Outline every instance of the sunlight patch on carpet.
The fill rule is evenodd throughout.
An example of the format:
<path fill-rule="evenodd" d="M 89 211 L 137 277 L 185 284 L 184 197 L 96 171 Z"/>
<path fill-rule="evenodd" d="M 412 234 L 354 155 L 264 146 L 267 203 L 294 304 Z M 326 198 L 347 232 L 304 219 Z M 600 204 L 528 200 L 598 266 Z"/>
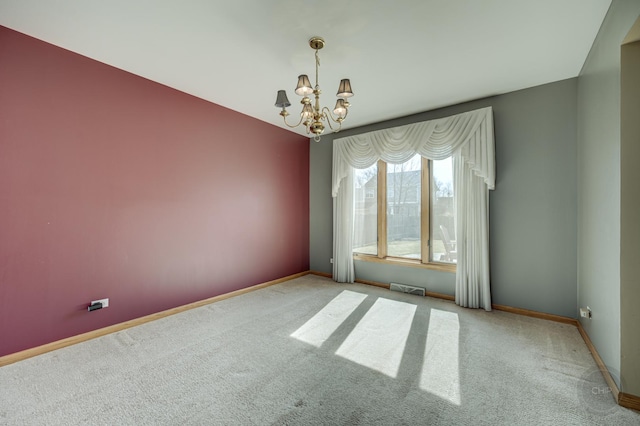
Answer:
<path fill-rule="evenodd" d="M 289 335 L 303 342 L 319 347 L 325 342 L 361 303 L 366 299 L 367 295 L 365 294 L 344 290 L 315 315 L 296 331 Z"/>
<path fill-rule="evenodd" d="M 423 367 L 420 382 L 420 388 L 457 405 L 461 405 L 459 375 L 459 321 L 456 313 L 431 308 Z"/>
<path fill-rule="evenodd" d="M 398 371 L 416 309 L 416 305 L 387 299 L 379 298 L 352 331 L 337 351 L 337 355 L 364 366 L 378 371 L 393 378 L 397 376 Z"/>

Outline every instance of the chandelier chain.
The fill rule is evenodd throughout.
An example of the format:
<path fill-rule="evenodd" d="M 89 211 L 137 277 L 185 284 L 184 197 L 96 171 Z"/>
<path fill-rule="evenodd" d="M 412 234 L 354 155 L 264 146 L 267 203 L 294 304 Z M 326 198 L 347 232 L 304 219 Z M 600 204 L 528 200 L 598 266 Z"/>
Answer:
<path fill-rule="evenodd" d="M 319 80 L 318 76 L 319 74 L 318 70 L 320 65 L 318 50 L 316 48 L 315 52 L 316 66 L 316 80 L 315 78 L 316 84 L 316 89 L 320 88 L 319 87 Z"/>

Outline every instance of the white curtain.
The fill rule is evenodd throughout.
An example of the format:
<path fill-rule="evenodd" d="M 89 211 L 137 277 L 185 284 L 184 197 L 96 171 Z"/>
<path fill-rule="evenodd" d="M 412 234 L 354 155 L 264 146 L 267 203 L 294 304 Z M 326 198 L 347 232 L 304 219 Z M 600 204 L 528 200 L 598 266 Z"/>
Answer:
<path fill-rule="evenodd" d="M 352 168 L 348 168 L 344 177 L 342 189 L 337 196 L 333 198 L 333 279 L 339 282 L 348 282 L 353 283 L 355 279 L 355 275 L 352 254 L 353 249 L 352 244 L 353 238 L 344 238 L 344 236 L 353 236 L 354 220 L 354 203 L 353 178 L 354 174 Z M 336 153 L 334 149 L 334 163 Z"/>
<path fill-rule="evenodd" d="M 355 278 L 353 270 L 352 245 L 353 223 L 353 169 L 367 168 L 380 159 L 393 164 L 401 164 L 417 154 L 430 159 L 439 160 L 454 156 L 454 190 L 458 252 L 458 263 L 456 277 L 456 301 L 460 306 L 491 308 L 489 273 L 488 234 L 488 190 L 495 188 L 495 159 L 492 108 L 489 107 L 444 118 L 356 135 L 334 140 L 333 153 L 332 193 L 334 201 L 334 279 L 339 282 L 353 282 Z"/>

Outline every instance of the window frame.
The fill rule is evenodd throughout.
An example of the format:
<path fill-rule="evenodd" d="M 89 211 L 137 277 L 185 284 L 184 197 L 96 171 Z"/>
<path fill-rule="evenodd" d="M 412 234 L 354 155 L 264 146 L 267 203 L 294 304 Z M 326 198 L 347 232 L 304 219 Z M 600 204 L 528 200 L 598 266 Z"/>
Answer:
<path fill-rule="evenodd" d="M 457 267 L 455 263 L 438 262 L 430 260 L 431 256 L 430 236 L 431 230 L 431 197 L 432 193 L 431 180 L 431 160 L 421 157 L 421 216 L 420 220 L 421 232 L 421 260 L 388 256 L 387 225 L 387 163 L 382 160 L 378 160 L 377 167 L 377 231 L 378 235 L 377 242 L 377 255 L 358 253 L 353 253 L 353 259 L 363 261 L 408 266 L 430 269 L 448 272 L 455 272 Z"/>

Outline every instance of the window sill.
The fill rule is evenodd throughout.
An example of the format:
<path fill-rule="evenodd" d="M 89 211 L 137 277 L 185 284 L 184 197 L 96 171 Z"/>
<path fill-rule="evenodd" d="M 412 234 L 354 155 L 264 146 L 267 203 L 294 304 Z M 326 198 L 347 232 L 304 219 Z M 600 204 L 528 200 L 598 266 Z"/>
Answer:
<path fill-rule="evenodd" d="M 372 255 L 354 254 L 353 257 L 354 260 L 369 262 L 386 264 L 400 266 L 406 266 L 440 271 L 454 273 L 456 272 L 456 264 L 436 263 L 423 263 L 418 260 L 388 257 L 384 258 L 379 258 Z"/>

